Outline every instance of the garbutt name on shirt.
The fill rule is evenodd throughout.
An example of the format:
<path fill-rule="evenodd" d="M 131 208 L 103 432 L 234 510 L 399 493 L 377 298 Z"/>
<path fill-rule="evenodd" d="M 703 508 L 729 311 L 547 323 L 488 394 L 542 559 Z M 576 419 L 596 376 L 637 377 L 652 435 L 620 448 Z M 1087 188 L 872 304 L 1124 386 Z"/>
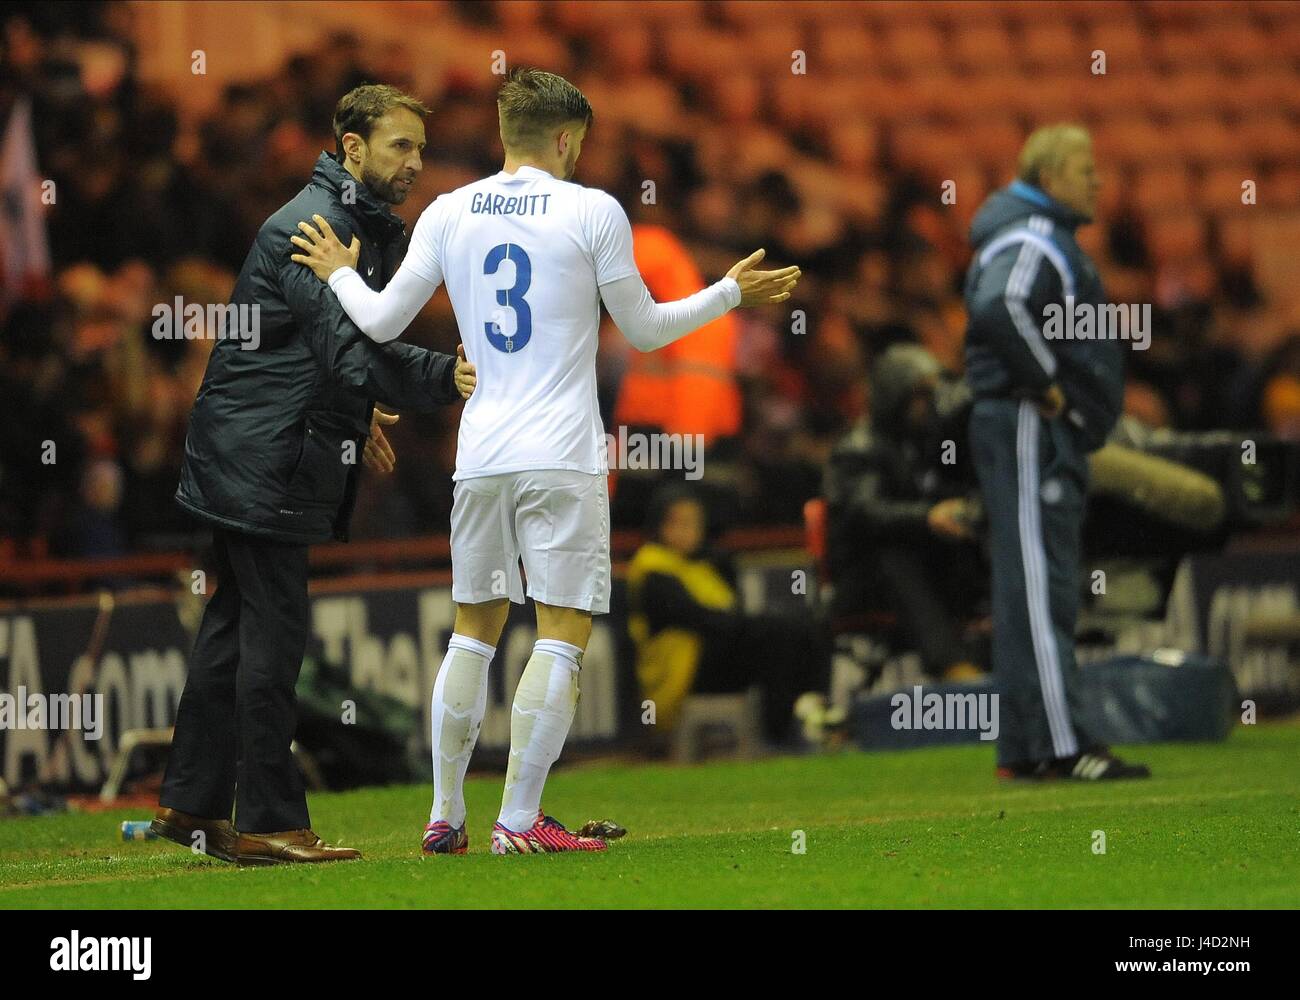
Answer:
<path fill-rule="evenodd" d="M 507 215 L 529 216 L 547 214 L 549 193 L 508 196 L 486 192 L 476 192 L 471 199 L 470 214 Z"/>

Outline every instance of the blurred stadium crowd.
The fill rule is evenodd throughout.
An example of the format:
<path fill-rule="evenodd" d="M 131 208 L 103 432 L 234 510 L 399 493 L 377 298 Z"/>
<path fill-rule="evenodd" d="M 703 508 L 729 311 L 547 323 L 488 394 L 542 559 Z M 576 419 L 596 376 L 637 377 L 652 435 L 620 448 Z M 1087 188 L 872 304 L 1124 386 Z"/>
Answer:
<path fill-rule="evenodd" d="M 759 245 L 773 262 L 802 264 L 807 334 L 793 334 L 775 309 L 739 317 L 734 373 L 743 395 L 742 433 L 715 447 L 733 471 L 737 520 L 793 524 L 819 487 L 830 446 L 865 412 L 871 360 L 893 342 L 920 342 L 953 370 L 961 365 L 966 227 L 984 195 L 1010 178 L 1017 148 L 1032 125 L 1068 117 L 1092 128 L 1105 183 L 1101 223 L 1082 232 L 1115 301 L 1153 303 L 1152 348 L 1130 355 L 1127 411 L 1155 427 L 1257 429 L 1300 439 L 1300 312 L 1263 282 L 1252 213 L 1300 208 L 1300 8 L 1284 4 L 671 4 L 446 4 L 427 15 L 375 4 L 375 17 L 436 16 L 451 45 L 476 51 L 475 73 L 460 59 L 429 67 L 419 50 L 367 40 L 364 24 L 285 57 L 278 73 L 226 85 L 212 110 L 195 117 L 169 94 L 140 80 L 136 38 L 147 4 L 9 6 L 0 46 L 0 124 L 23 97 L 30 102 L 39 169 L 58 193 L 46 216 L 52 271 L 42 280 L 7 284 L 0 325 L 0 541 L 11 556 L 102 555 L 185 545 L 192 529 L 172 503 L 186 423 L 211 342 L 158 340 L 149 333 L 156 302 L 224 303 L 258 225 L 302 187 L 321 148 L 332 149 L 331 116 L 337 97 L 362 81 L 407 87 L 432 106 L 423 178 L 401 212 L 410 224 L 436 194 L 500 168 L 491 49 L 565 74 L 589 95 L 597 116 L 576 179 L 615 193 L 635 221 L 664 225 L 682 239 L 709 280 Z M 368 476 L 357 507 L 356 538 L 446 531 L 458 408 L 434 417 L 405 416 L 394 437 L 399 469 L 391 481 Z M 406 336 L 451 351 L 457 338 L 446 296 L 438 296 Z M 602 354 L 602 392 L 617 394 L 623 347 L 612 333 Z M 1256 181 L 1259 205 L 1242 204 L 1242 180 Z M 1088 72 L 1093 50 L 1106 52 L 1106 75 Z M 58 441 L 58 462 L 42 463 L 43 441 Z M 792 72 L 793 50 L 806 52 L 807 74 Z M 942 203 L 943 182 L 955 181 L 956 204 Z"/>

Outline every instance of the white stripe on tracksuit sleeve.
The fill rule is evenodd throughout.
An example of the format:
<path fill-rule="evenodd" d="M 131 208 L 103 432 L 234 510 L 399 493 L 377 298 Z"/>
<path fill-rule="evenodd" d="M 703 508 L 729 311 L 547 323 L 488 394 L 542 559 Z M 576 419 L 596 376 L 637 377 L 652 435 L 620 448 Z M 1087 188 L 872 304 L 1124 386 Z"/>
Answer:
<path fill-rule="evenodd" d="M 1051 222 L 1041 216 L 1031 216 L 1025 226 L 1002 234 L 980 252 L 979 264 L 986 268 L 998 256 L 1018 246 L 1019 250 L 1007 278 L 1002 300 L 1008 316 L 1036 364 L 1047 378 L 1055 378 L 1057 369 L 1057 361 L 1039 325 L 1030 314 L 1027 304 L 1043 261 L 1049 262 L 1058 274 L 1067 303 L 1073 298 L 1075 291 L 1073 277 L 1063 254 L 1050 238 Z"/>

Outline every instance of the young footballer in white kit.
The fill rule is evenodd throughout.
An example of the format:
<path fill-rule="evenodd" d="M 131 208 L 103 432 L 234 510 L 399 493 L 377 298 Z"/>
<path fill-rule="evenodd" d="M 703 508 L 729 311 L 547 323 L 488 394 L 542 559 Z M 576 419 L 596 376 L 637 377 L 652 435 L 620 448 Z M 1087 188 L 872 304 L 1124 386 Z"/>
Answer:
<path fill-rule="evenodd" d="M 418 219 L 404 263 L 382 293 L 371 290 L 356 272 L 354 248 L 343 248 L 323 218 L 300 225 L 297 260 L 328 282 L 354 323 L 372 339 L 383 343 L 399 336 L 440 285 L 447 286 L 467 358 L 477 369 L 478 385 L 464 408 L 459 431 L 451 531 L 455 626 L 431 696 L 434 802 L 421 847 L 427 855 L 466 852 L 463 780 L 486 708 L 488 670 L 511 602 L 523 603 L 520 557 L 537 611 L 537 640 L 514 695 L 511 746 L 502 807 L 490 839 L 497 854 L 604 850 L 605 839 L 575 835 L 540 810 L 543 784 L 567 737 L 578 699 L 578 673 L 595 614 L 608 612 L 611 576 L 604 430 L 598 412 L 595 363 L 602 301 L 627 340 L 644 352 L 662 347 L 736 308 L 787 300 L 801 273 L 797 267 L 758 273 L 762 249 L 739 263 L 719 282 L 678 302 L 655 303 L 637 271 L 629 219 L 611 195 L 570 182 L 593 113 L 583 93 L 558 75 L 536 70 L 515 70 L 499 91 L 498 110 L 505 157 L 503 171 L 439 197 Z"/>

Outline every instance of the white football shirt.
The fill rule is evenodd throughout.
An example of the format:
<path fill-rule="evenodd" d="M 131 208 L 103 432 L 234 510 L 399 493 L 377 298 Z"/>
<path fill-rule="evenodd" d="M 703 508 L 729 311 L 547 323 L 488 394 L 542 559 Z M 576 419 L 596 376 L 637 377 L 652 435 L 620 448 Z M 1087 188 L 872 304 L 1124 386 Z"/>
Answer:
<path fill-rule="evenodd" d="M 728 276 L 680 301 L 656 303 L 635 267 L 630 224 L 619 205 L 606 193 L 563 181 L 527 165 L 513 175 L 503 172 L 440 197 L 419 217 L 405 261 L 382 292 L 371 290 L 351 266 L 334 269 L 327 281 L 352 321 L 368 338 L 383 344 L 398 338 L 441 284 L 446 283 L 468 359 L 478 368 L 478 384 L 462 416 L 455 479 L 529 470 L 560 469 L 596 474 L 606 471 L 605 440 L 598 413 L 595 376 L 600 301 L 632 345 L 643 352 L 659 349 L 739 306 L 744 297 L 737 281 Z"/>
<path fill-rule="evenodd" d="M 439 197 L 419 218 L 403 266 L 433 284 L 446 284 L 467 356 L 477 369 L 478 385 L 465 407 L 460 424 L 455 480 L 533 469 L 567 469 L 593 474 L 606 472 L 604 433 L 598 410 L 595 363 L 600 319 L 599 286 L 637 273 L 630 225 L 622 208 L 610 194 L 559 179 L 540 169 L 522 165 L 514 175 L 503 171 Z"/>

